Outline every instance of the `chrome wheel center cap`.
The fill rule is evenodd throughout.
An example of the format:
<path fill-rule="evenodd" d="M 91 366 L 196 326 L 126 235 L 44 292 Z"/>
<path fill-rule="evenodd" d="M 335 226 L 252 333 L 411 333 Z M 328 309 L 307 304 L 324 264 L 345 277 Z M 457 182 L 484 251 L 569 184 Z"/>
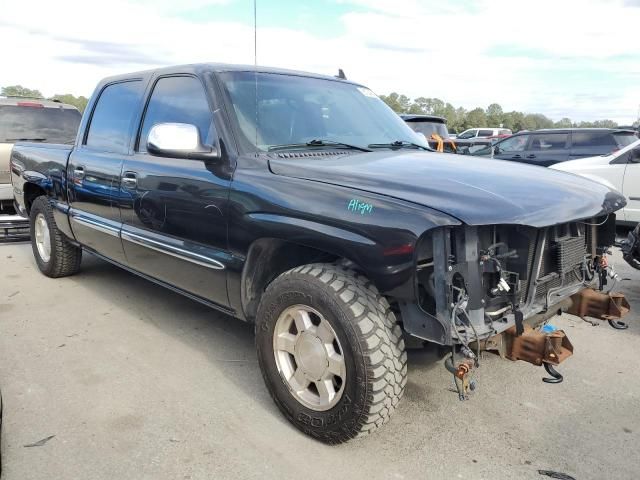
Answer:
<path fill-rule="evenodd" d="M 295 357 L 308 379 L 313 381 L 321 378 L 325 372 L 328 366 L 328 359 L 327 352 L 321 340 L 313 334 L 307 333 L 302 333 L 296 341 L 295 350 Z"/>

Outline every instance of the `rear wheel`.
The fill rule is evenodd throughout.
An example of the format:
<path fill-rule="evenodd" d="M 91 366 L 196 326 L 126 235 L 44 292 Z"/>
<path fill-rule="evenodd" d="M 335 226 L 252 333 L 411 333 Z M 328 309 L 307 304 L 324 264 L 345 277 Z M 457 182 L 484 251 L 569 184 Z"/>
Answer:
<path fill-rule="evenodd" d="M 49 201 L 44 195 L 34 199 L 30 212 L 31 241 L 33 253 L 40 271 L 47 276 L 54 278 L 66 276 L 74 274 L 79 270 L 82 256 L 82 249 L 69 242 L 67 238 L 57 227 Z"/>
<path fill-rule="evenodd" d="M 366 278 L 351 270 L 333 264 L 314 264 L 298 267 L 282 274 L 269 285 L 260 303 L 256 325 L 256 338 L 258 357 L 265 382 L 273 399 L 288 420 L 305 433 L 327 443 L 340 443 L 359 435 L 367 434 L 387 422 L 402 396 L 407 379 L 406 356 L 401 330 L 386 300 Z"/>

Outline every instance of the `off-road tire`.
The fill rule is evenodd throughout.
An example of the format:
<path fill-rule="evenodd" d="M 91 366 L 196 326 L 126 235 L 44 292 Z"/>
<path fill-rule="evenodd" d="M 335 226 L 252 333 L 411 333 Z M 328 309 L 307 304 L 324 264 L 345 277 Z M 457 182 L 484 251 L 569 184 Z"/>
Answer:
<path fill-rule="evenodd" d="M 46 196 L 40 196 L 35 199 L 31 206 L 30 215 L 31 243 L 34 256 L 39 269 L 44 275 L 53 278 L 57 278 L 72 275 L 79 271 L 82 257 L 82 249 L 72 244 L 62 232 L 57 227 L 53 214 L 52 208 Z M 38 251 L 36 244 L 35 230 L 34 226 L 36 218 L 41 212 L 44 216 L 48 227 L 51 244 L 51 249 L 50 258 L 47 262 L 42 259 Z"/>
<path fill-rule="evenodd" d="M 256 343 L 259 362 L 264 380 L 275 403 L 290 422 L 305 433 L 325 443 L 336 444 L 370 433 L 387 422 L 397 406 L 403 394 L 407 379 L 407 359 L 401 329 L 387 301 L 366 277 L 345 267 L 332 264 L 309 264 L 292 269 L 280 275 L 267 287 L 259 305 L 256 322 Z M 333 407 L 325 411 L 318 411 L 306 407 L 296 399 L 279 373 L 274 355 L 273 336 L 276 322 L 282 312 L 292 305 L 306 305 L 320 312 L 334 329 L 342 348 L 346 367 L 346 380 L 342 397 Z"/>

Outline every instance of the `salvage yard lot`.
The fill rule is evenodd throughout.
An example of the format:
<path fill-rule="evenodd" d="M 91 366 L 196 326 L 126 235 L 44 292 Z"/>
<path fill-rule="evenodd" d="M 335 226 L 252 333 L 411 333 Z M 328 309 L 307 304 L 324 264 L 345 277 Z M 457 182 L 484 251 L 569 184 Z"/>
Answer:
<path fill-rule="evenodd" d="M 631 313 L 629 331 L 616 331 L 604 323 L 594 327 L 568 314 L 552 322 L 567 332 L 576 354 L 559 368 L 566 380 L 560 385 L 543 384 L 544 369 L 521 362 L 513 363 L 485 354 L 478 376 L 479 389 L 468 402 L 458 402 L 450 377 L 432 350 L 409 351 L 409 380 L 403 401 L 388 425 L 372 436 L 335 447 L 325 446 L 301 434 L 284 419 L 268 395 L 257 364 L 251 326 L 225 316 L 86 254 L 79 275 L 54 281 L 38 273 L 29 244 L 0 245 L 2 268 L 0 296 L 0 385 L 5 403 L 2 439 L 3 479 L 132 479 L 295 478 L 400 479 L 404 478 L 543 479 L 537 469 L 554 470 L 582 479 L 633 479 L 640 473 L 640 376 L 638 368 L 640 333 L 636 312 Z M 614 263 L 624 280 L 621 289 L 637 312 L 640 307 L 640 273 L 629 268 L 616 253 Z M 24 446 L 55 435 L 41 447 Z"/>

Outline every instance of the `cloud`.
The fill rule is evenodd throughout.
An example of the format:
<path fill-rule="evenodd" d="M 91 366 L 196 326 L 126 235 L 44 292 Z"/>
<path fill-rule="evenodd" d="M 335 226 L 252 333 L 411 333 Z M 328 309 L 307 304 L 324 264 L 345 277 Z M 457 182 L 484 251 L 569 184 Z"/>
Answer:
<path fill-rule="evenodd" d="M 634 121 L 639 97 L 640 62 L 636 53 L 636 25 L 640 24 L 640 9 L 632 8 L 640 1 L 616 0 L 538 0 L 514 9 L 512 0 L 459 0 L 450 2 L 409 0 L 325 0 L 321 3 L 281 7 L 276 2 L 270 5 L 270 18 L 282 19 L 258 28 L 258 63 L 333 75 L 342 67 L 349 78 L 371 87 L 377 93 L 401 92 L 412 97 L 437 97 L 467 109 L 499 102 L 506 111 L 519 110 L 544 113 L 555 118 L 568 116 L 578 120 L 609 118 L 627 123 Z M 58 0 L 54 2 L 23 0 L 3 7 L 0 35 L 4 67 L 0 72 L 0 85 L 23 84 L 49 95 L 67 90 L 87 96 L 101 77 L 164 65 L 210 61 L 252 64 L 254 59 L 252 7 L 248 0 L 245 18 L 240 0 L 113 0 L 107 4 L 93 0 Z M 300 17 L 321 8 L 327 28 L 302 29 Z M 210 13 L 197 20 L 181 14 L 209 8 Z M 329 13 L 332 3 L 343 12 L 332 17 Z M 224 16 L 234 8 L 235 15 Z"/>

